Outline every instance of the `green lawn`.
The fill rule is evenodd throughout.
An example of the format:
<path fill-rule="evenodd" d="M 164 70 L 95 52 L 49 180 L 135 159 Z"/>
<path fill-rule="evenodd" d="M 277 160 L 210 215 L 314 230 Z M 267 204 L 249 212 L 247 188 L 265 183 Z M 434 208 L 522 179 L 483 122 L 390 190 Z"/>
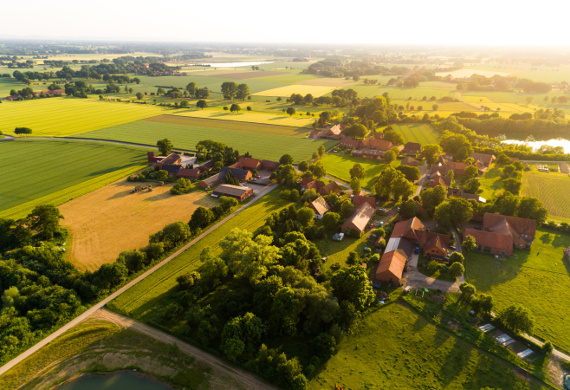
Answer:
<path fill-rule="evenodd" d="M 171 140 L 175 148 L 194 150 L 196 145 L 199 141 L 209 139 L 222 142 L 243 154 L 249 151 L 254 158 L 273 160 L 277 161 L 283 154 L 288 153 L 297 161 L 310 158 L 320 145 L 324 145 L 327 150 L 337 142 L 329 140 L 325 141 L 299 138 L 282 135 L 255 133 L 228 129 L 225 121 L 219 121 L 219 128 L 160 123 L 148 121 L 139 121 L 117 126 L 111 127 L 81 134 L 76 136 L 83 138 L 105 139 L 145 144 L 155 146 L 158 139 L 167 138 Z"/>
<path fill-rule="evenodd" d="M 537 234 L 530 250 L 515 250 L 518 259 L 511 258 L 504 260 L 494 259 L 491 255 L 480 253 L 471 253 L 466 256 L 466 277 L 468 281 L 476 286 L 478 291 L 491 294 L 495 299 L 497 311 L 513 303 L 522 304 L 533 313 L 535 320 L 535 329 L 533 333 L 539 337 L 550 340 L 556 345 L 570 352 L 570 322 L 563 320 L 570 317 L 570 264 L 563 259 L 563 249 L 570 246 L 570 236 L 556 232 L 537 229 Z"/>
<path fill-rule="evenodd" d="M 433 325 L 406 308 L 395 302 L 374 311 L 365 317 L 357 328 L 339 344 L 339 352 L 330 359 L 319 373 L 309 383 L 308 389 L 334 389 L 335 384 L 348 389 L 469 389 L 478 390 L 486 387 L 508 389 L 535 389 L 546 388 L 539 385 L 527 382 L 517 376 L 510 365 L 495 357 L 487 354 L 447 332 Z"/>
<path fill-rule="evenodd" d="M 491 168 L 486 171 L 479 179 L 481 184 L 480 188 L 483 192 L 479 194 L 482 198 L 488 199 L 492 198 L 496 191 L 502 189 L 502 185 L 500 175 L 500 168 L 493 164 Z M 527 174 L 524 172 L 523 176 Z"/>
<path fill-rule="evenodd" d="M 32 136 L 67 136 L 134 121 L 164 113 L 166 109 L 157 106 L 126 103 L 103 102 L 93 99 L 85 99 L 66 97 L 59 97 L 24 101 L 5 102 L 1 105 L 0 132 L 12 134 L 16 127 L 28 127 L 32 129 Z"/>
<path fill-rule="evenodd" d="M 438 143 L 439 135 L 430 124 L 416 123 L 418 124 L 398 124 L 390 125 L 393 129 L 401 133 L 403 137 L 405 142 L 414 142 L 422 144 L 420 145 L 436 144 Z"/>
<path fill-rule="evenodd" d="M 107 144 L 67 141 L 19 140 L 17 141 L 0 141 L 0 153 L 2 157 L 0 164 L 0 217 L 23 217 L 40 203 L 60 204 L 110 183 L 146 166 L 146 149 Z"/>
<path fill-rule="evenodd" d="M 520 193 L 525 196 L 537 197 L 544 205 L 551 216 L 565 219 L 570 218 L 570 204 L 568 201 L 568 195 L 570 192 L 570 177 L 565 174 L 552 172 L 548 173 L 534 171 L 525 172 L 523 179 L 523 185 Z"/>
<path fill-rule="evenodd" d="M 365 177 L 362 182 L 362 186 L 369 189 L 373 187 L 374 182 L 386 165 L 380 160 L 373 160 L 348 156 L 341 152 L 337 153 L 329 153 L 321 160 L 328 174 L 330 174 L 343 180 L 349 183 L 351 178 L 349 172 L 352 167 L 358 162 L 365 170 Z M 397 160 L 392 163 L 392 166 L 398 166 L 401 160 Z"/>
<path fill-rule="evenodd" d="M 218 243 L 235 227 L 252 231 L 263 225 L 268 215 L 279 210 L 290 203 L 279 198 L 280 191 L 274 190 L 251 206 L 231 219 L 221 227 L 214 231 L 157 271 L 118 297 L 111 303 L 111 307 L 132 317 L 147 322 L 152 319 L 156 309 L 170 303 L 173 297 L 168 292 L 177 285 L 176 278 L 183 274 L 197 269 L 201 264 L 199 256 L 204 248 L 212 248 L 215 254 L 221 253 Z"/>

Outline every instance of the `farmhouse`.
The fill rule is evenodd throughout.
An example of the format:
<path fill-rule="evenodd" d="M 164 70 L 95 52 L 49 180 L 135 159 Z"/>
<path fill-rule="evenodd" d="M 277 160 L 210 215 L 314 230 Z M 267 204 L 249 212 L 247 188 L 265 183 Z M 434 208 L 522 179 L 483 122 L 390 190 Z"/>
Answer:
<path fill-rule="evenodd" d="M 482 153 L 473 153 L 469 156 L 474 159 L 474 165 L 478 166 L 479 170 L 483 172 L 485 172 L 490 166 L 496 158 L 494 155 Z"/>
<path fill-rule="evenodd" d="M 315 218 L 320 219 L 321 219 L 326 212 L 330 211 L 330 207 L 326 201 L 321 195 L 320 197 L 319 197 L 309 204 L 309 207 L 315 211 Z"/>
<path fill-rule="evenodd" d="M 419 162 L 415 159 L 412 157 L 410 157 L 408 156 L 401 160 L 401 165 L 406 165 L 419 167 Z"/>
<path fill-rule="evenodd" d="M 446 189 L 451 186 L 452 181 L 451 177 L 447 176 L 448 175 L 443 175 L 438 171 L 430 176 L 430 180 L 429 185 L 432 188 L 438 186 L 436 185 L 440 185 L 442 186 Z"/>
<path fill-rule="evenodd" d="M 342 135 L 341 134 L 340 142 L 339 140 L 341 146 L 346 148 L 355 149 L 361 148 L 363 144 L 362 141 L 353 139 L 354 138 Z"/>
<path fill-rule="evenodd" d="M 406 155 L 411 156 L 416 156 L 422 151 L 422 147 L 421 144 L 413 142 L 409 142 L 404 145 L 404 147 L 403 151 Z"/>
<path fill-rule="evenodd" d="M 450 160 L 440 158 L 440 162 L 436 164 L 432 165 L 430 173 L 432 176 L 437 172 L 441 174 L 442 176 L 447 174 L 451 169 L 455 176 L 465 176 L 464 169 L 470 165 L 468 164 L 459 162 L 455 162 Z"/>
<path fill-rule="evenodd" d="M 222 167 L 220 170 L 219 174 L 220 174 L 222 178 L 224 178 L 229 174 L 233 177 L 237 179 L 241 182 L 245 182 L 251 179 L 252 175 L 251 171 L 244 169 L 229 167 Z"/>
<path fill-rule="evenodd" d="M 348 218 L 342 226 L 340 230 L 344 233 L 350 230 L 357 232 L 360 236 L 363 233 L 370 220 L 373 216 L 375 212 L 375 209 L 367 203 L 363 203 L 353 214 L 352 216 Z"/>
<path fill-rule="evenodd" d="M 449 247 L 450 237 L 449 235 L 432 232 L 427 230 L 421 221 L 418 218 L 414 217 L 409 220 L 400 222 L 395 225 L 391 236 L 387 246 L 386 250 L 402 249 L 401 246 L 406 244 L 405 241 L 418 245 L 424 252 L 427 257 L 439 260 L 444 260 L 450 251 Z"/>
<path fill-rule="evenodd" d="M 374 137 L 370 137 L 363 141 L 364 145 L 370 148 L 373 148 L 377 150 L 384 151 L 390 150 L 390 149 L 395 146 L 391 142 L 380 139 Z"/>
<path fill-rule="evenodd" d="M 240 202 L 253 195 L 253 191 L 251 188 L 232 185 L 222 184 L 216 188 L 212 193 L 219 196 L 227 196 L 236 198 Z"/>
<path fill-rule="evenodd" d="M 376 201 L 375 197 L 371 197 L 363 195 L 356 195 L 352 198 L 352 202 L 357 208 L 359 207 L 364 203 L 368 203 L 370 206 L 375 207 L 375 203 Z"/>
<path fill-rule="evenodd" d="M 173 165 L 180 165 L 181 161 L 181 158 L 179 154 L 175 153 L 172 153 L 166 157 L 158 162 L 157 165 L 157 169 L 160 170 L 168 170 L 164 168 L 166 167 L 164 166 Z"/>
<path fill-rule="evenodd" d="M 244 170 L 258 170 L 261 166 L 261 160 L 240 156 L 237 161 L 237 162 L 232 165 L 227 166 L 230 168 L 236 168 Z"/>
<path fill-rule="evenodd" d="M 324 186 L 319 190 L 318 191 L 321 195 L 326 196 L 324 195 L 329 195 L 332 193 L 337 194 L 341 192 L 342 190 L 338 184 L 334 181 L 331 181 L 331 182 Z"/>
<path fill-rule="evenodd" d="M 154 152 L 147 152 L 147 161 L 150 163 L 156 163 L 161 161 L 167 157 L 164 156 L 156 156 L 155 157 Z"/>
<path fill-rule="evenodd" d="M 199 183 L 199 186 L 203 188 L 209 188 L 213 187 L 221 182 L 225 179 L 225 176 L 221 176 L 220 173 L 218 173 L 214 175 L 203 180 Z"/>
<path fill-rule="evenodd" d="M 452 188 L 448 188 L 448 194 L 447 192 L 448 197 L 459 197 L 463 198 L 467 200 L 473 199 L 479 203 L 486 203 L 486 199 L 479 196 L 479 195 L 467 193 L 462 189 Z"/>
<path fill-rule="evenodd" d="M 403 250 L 399 249 L 384 254 L 381 259 L 375 274 L 375 280 L 379 282 L 387 282 L 399 284 L 408 258 L 407 254 Z"/>
<path fill-rule="evenodd" d="M 342 130 L 347 126 L 345 125 L 338 124 L 329 128 L 327 127 L 314 130 L 309 134 L 309 138 L 315 139 L 319 139 L 323 138 L 328 139 L 340 139 Z"/>
<path fill-rule="evenodd" d="M 530 247 L 534 238 L 536 227 L 536 221 L 532 219 L 513 217 L 490 213 L 485 213 L 483 217 L 483 230 L 479 230 L 467 228 L 463 232 L 464 237 L 470 235 L 474 237 L 476 241 L 478 250 L 484 252 L 502 256 L 511 256 L 513 248 L 517 248 L 522 249 Z"/>
<path fill-rule="evenodd" d="M 270 171 L 272 172 L 276 170 L 280 165 L 280 163 L 278 162 L 267 160 L 262 160 L 261 162 L 261 166 L 262 170 Z"/>
<path fill-rule="evenodd" d="M 315 189 L 318 193 L 325 186 L 324 182 L 314 179 L 306 177 L 302 179 L 300 183 L 302 190 Z"/>

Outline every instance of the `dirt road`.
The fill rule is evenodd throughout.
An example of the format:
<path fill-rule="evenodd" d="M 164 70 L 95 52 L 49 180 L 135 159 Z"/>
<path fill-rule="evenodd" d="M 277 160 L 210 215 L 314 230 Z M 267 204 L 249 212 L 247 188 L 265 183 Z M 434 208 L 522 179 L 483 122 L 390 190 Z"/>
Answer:
<path fill-rule="evenodd" d="M 180 351 L 212 367 L 215 371 L 228 376 L 234 379 L 248 389 L 276 389 L 276 388 L 250 373 L 235 367 L 214 356 L 161 331 L 129 318 L 109 311 L 104 309 L 100 309 L 93 314 L 92 318 L 99 318 L 113 323 L 122 328 L 128 328 L 134 330 L 161 342 L 168 344 L 176 344 Z"/>
<path fill-rule="evenodd" d="M 108 303 L 133 286 L 138 283 L 163 266 L 182 253 L 187 249 L 245 209 L 253 204 L 278 186 L 274 184 L 267 187 L 264 191 L 260 191 L 253 200 L 207 230 L 190 242 L 168 257 L 141 275 L 101 301 L 97 303 L 85 312 L 57 330 L 15 358 L 10 361 L 0 368 L 0 376 L 20 362 L 46 345 L 67 331 L 94 314 L 97 310 L 101 309 Z"/>

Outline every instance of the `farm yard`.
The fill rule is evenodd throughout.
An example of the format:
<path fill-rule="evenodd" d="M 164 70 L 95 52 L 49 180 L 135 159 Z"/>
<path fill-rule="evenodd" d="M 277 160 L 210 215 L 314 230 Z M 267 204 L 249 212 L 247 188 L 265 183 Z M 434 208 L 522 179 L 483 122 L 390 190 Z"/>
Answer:
<path fill-rule="evenodd" d="M 496 259 L 492 255 L 476 252 L 467 254 L 465 264 L 467 281 L 475 285 L 478 292 L 490 294 L 494 297 L 497 312 L 509 305 L 523 302 L 533 315 L 535 322 L 535 328 L 533 332 L 536 336 L 549 340 L 555 345 L 566 351 L 570 351 L 570 322 L 561 320 L 570 316 L 570 264 L 563 257 L 563 249 L 570 247 L 570 236 L 564 234 L 543 229 L 537 229 L 535 238 L 530 250 L 513 250 L 518 258 L 508 258 L 504 260 Z"/>
<path fill-rule="evenodd" d="M 0 218 L 20 218 L 26 216 L 36 205 L 48 203 L 58 205 L 124 177 L 146 166 L 146 149 L 99 143 L 71 141 L 18 140 L 0 142 L 0 154 L 2 158 L 0 165 Z"/>
<path fill-rule="evenodd" d="M 60 211 L 65 218 L 60 224 L 71 233 L 71 247 L 68 253 L 68 260 L 80 270 L 97 270 L 101 264 L 114 262 L 122 251 L 139 248 L 148 244 L 149 235 L 161 230 L 167 224 L 179 221 L 188 222 L 194 210 L 200 206 L 207 207 L 215 206 L 218 202 L 201 190 L 182 195 L 172 195 L 169 190 L 173 185 L 156 186 L 151 183 L 128 182 L 121 180 L 59 206 Z M 130 194 L 135 185 L 153 185 L 152 191 L 147 190 Z"/>
<path fill-rule="evenodd" d="M 261 129 L 265 129 L 268 133 L 232 130 L 230 121 L 219 121 L 219 128 L 192 125 L 170 124 L 147 121 L 138 121 L 81 134 L 76 136 L 83 138 L 104 139 L 152 145 L 156 145 L 157 139 L 166 138 L 171 140 L 175 148 L 194 150 L 196 145 L 200 140 L 209 139 L 221 142 L 238 150 L 242 154 L 249 151 L 255 158 L 277 161 L 283 154 L 288 153 L 298 162 L 304 159 L 309 159 L 322 143 L 328 150 L 337 141 L 327 141 L 307 139 L 284 135 L 272 134 L 271 130 L 278 130 L 271 126 L 263 127 L 263 125 L 248 125 Z M 295 132 L 293 126 L 290 131 Z"/>
<path fill-rule="evenodd" d="M 470 344 L 435 326 L 405 307 L 395 302 L 374 310 L 362 319 L 349 337 L 345 337 L 339 345 L 339 352 L 330 358 L 321 371 L 309 382 L 308 389 L 332 389 L 336 384 L 347 389 L 409 389 L 413 388 L 446 389 L 457 388 L 478 390 L 484 388 L 523 389 L 537 389 L 546 388 L 534 383 L 529 383 L 517 375 L 512 368 L 501 360 L 475 348 Z"/>
<path fill-rule="evenodd" d="M 552 219 L 558 219 L 566 222 L 570 222 L 570 204 L 568 201 L 568 195 L 570 192 L 570 176 L 560 173 L 544 173 L 533 170 L 523 174 L 521 194 L 525 196 L 537 197 L 544 205 L 547 209 Z"/>
<path fill-rule="evenodd" d="M 68 136 L 143 119 L 163 113 L 166 109 L 157 106 L 121 103 L 104 102 L 93 99 L 80 99 L 66 97 L 2 103 L 2 114 L 0 118 L 0 131 L 11 135 L 16 127 L 28 127 L 32 129 L 32 136 L 38 136 L 61 137 Z"/>
<path fill-rule="evenodd" d="M 420 145 L 436 144 L 438 143 L 439 135 L 433 128 L 431 125 L 427 124 L 417 123 L 419 124 L 399 124 L 391 125 L 392 128 L 400 133 L 404 139 L 404 142 L 414 142 L 422 144 Z"/>

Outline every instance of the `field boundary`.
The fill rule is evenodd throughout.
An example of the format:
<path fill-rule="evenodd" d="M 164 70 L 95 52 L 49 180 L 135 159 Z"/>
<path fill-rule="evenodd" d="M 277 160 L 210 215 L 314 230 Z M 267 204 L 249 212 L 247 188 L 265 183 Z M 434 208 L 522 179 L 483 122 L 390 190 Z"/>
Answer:
<path fill-rule="evenodd" d="M 0 376 L 13 367 L 35 352 L 48 344 L 64 333 L 89 317 L 98 310 L 102 308 L 108 303 L 165 265 L 196 243 L 221 226 L 236 215 L 253 204 L 278 186 L 277 184 L 272 184 L 262 191 L 253 201 L 249 202 L 207 230 L 159 263 L 130 282 L 91 307 L 82 314 L 61 327 L 27 350 L 0 367 Z"/>

